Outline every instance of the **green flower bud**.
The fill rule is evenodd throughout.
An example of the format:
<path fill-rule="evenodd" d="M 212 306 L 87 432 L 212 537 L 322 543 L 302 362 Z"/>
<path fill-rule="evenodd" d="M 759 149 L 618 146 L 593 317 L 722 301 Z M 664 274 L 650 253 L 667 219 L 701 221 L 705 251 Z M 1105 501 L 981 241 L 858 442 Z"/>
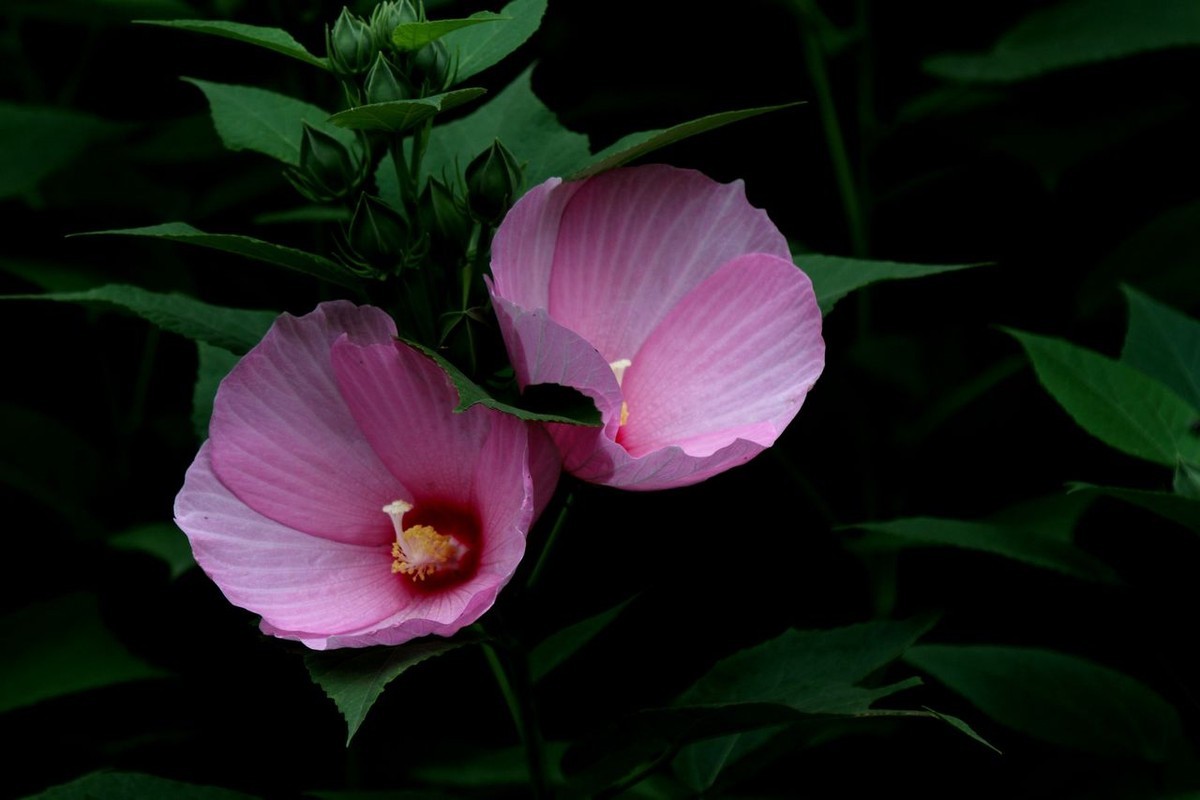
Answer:
<path fill-rule="evenodd" d="M 377 49 L 386 51 L 394 48 L 392 37 L 393 32 L 399 25 L 419 21 L 419 16 L 409 0 L 393 0 L 379 4 L 373 9 L 370 20 L 370 27 L 374 44 Z"/>
<path fill-rule="evenodd" d="M 522 169 L 510 151 L 498 140 L 494 140 L 493 144 L 470 163 L 465 174 L 468 193 L 468 204 L 472 215 L 479 221 L 494 225 L 499 223 L 513 203 L 522 185 Z"/>
<path fill-rule="evenodd" d="M 409 243 L 410 233 L 408 224 L 400 214 L 376 197 L 363 193 L 360 197 L 346 235 L 350 258 L 359 266 L 373 268 L 382 272 L 390 272 L 400 260 Z"/>
<path fill-rule="evenodd" d="M 376 50 L 370 28 L 365 21 L 344 7 L 332 30 L 326 27 L 326 47 L 330 63 L 336 73 L 344 77 L 356 75 L 365 71 L 371 66 Z"/>
<path fill-rule="evenodd" d="M 455 196 L 453 191 L 438 179 L 432 177 L 427 184 L 419 205 L 423 227 L 428 232 L 431 254 L 435 263 L 449 265 L 457 263 L 466 252 L 473 223 L 461 202 Z"/>
<path fill-rule="evenodd" d="M 362 180 L 362 160 L 356 157 L 336 138 L 304 122 L 300 150 L 300 167 L 290 167 L 283 171 L 285 175 L 301 193 L 314 202 L 327 202 L 344 197 Z"/>
<path fill-rule="evenodd" d="M 376 57 L 375 62 L 367 76 L 365 84 L 366 102 L 371 103 L 381 103 L 407 99 L 411 95 L 407 85 L 392 66 L 381 51 Z"/>
<path fill-rule="evenodd" d="M 414 86 L 423 86 L 426 90 L 423 95 L 441 92 L 451 84 L 453 75 L 453 66 L 449 50 L 442 41 L 437 40 L 423 47 L 412 55 L 410 76 Z"/>

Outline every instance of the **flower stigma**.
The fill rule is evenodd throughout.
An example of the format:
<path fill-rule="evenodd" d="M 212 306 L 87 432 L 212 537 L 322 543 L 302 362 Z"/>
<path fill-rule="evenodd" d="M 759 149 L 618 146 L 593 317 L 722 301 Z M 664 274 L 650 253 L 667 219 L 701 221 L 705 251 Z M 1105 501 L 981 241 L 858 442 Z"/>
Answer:
<path fill-rule="evenodd" d="M 439 533 L 432 525 L 413 525 L 406 529 L 403 526 L 403 516 L 414 507 L 403 500 L 396 500 L 381 509 L 391 518 L 396 534 L 396 540 L 392 545 L 391 553 L 393 558 L 392 574 L 402 573 L 411 577 L 414 582 L 423 581 L 429 576 L 438 572 L 453 571 L 459 568 L 467 548 L 455 536 Z"/>
<path fill-rule="evenodd" d="M 619 387 L 621 387 L 625 371 L 632 365 L 632 360 L 625 358 L 614 361 L 609 364 L 610 368 L 613 372 Z M 624 426 L 627 422 L 629 415 L 629 411 L 627 403 L 623 400 L 622 402 L 619 425 Z"/>

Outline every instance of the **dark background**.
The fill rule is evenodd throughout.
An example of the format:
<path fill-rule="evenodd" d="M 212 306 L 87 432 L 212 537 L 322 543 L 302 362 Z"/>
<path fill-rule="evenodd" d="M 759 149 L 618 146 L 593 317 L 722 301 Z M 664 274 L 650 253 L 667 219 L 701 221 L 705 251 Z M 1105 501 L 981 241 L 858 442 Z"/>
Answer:
<path fill-rule="evenodd" d="M 1198 50 L 1178 49 L 1056 73 L 1021 84 L 947 92 L 921 112 L 914 102 L 945 87 L 920 67 L 931 54 L 982 50 L 1041 2 L 823 2 L 832 23 L 855 30 L 828 59 L 829 77 L 866 217 L 866 245 L 854 252 L 822 129 L 796 16 L 786 3 L 551 3 L 541 32 L 510 61 L 479 76 L 495 92 L 535 60 L 534 89 L 564 123 L 602 147 L 624 134 L 731 109 L 801 100 L 809 103 L 696 137 L 651 158 L 737 180 L 801 250 L 923 263 L 991 263 L 962 273 L 878 286 L 843 300 L 826 320 L 827 370 L 779 445 L 747 466 L 694 487 L 646 496 L 584 486 L 539 595 L 505 597 L 497 612 L 532 639 L 637 595 L 621 619 L 545 684 L 541 702 L 550 739 L 573 739 L 621 711 L 667 703 L 720 657 L 793 627 L 830 627 L 880 616 L 942 613 L 930 641 L 1040 645 L 1086 656 L 1143 680 L 1177 706 L 1195 733 L 1195 537 L 1150 515 L 1103 501 L 1084 514 L 1077 538 L 1121 573 L 1125 587 L 1099 587 L 975 553 L 917 550 L 884 565 L 855 556 L 841 524 L 902 516 L 978 517 L 1019 501 L 1061 492 L 1069 480 L 1169 489 L 1169 476 L 1113 452 L 1078 428 L 1041 388 L 1003 326 L 1057 335 L 1114 355 L 1124 331 L 1123 281 L 1187 312 L 1200 311 Z M 0 600 L 7 611 L 78 589 L 96 593 L 104 621 L 128 648 L 173 677 L 64 697 L 0 715 L 7 764 L 0 792 L 17 797 L 103 766 L 287 797 L 320 788 L 413 788 L 412 768 L 438 756 L 517 743 L 482 657 L 468 648 L 417 668 L 387 691 L 348 750 L 337 710 L 307 678 L 297 645 L 268 639 L 196 569 L 173 581 L 153 557 L 105 547 L 109 534 L 166 518 L 196 446 L 189 418 L 196 357 L 193 344 L 130 317 L 57 303 L 4 303 L 3 537 Z M 320 72 L 235 42 L 126 24 L 158 3 L 0 3 L 0 99 L 81 110 L 119 123 L 109 136 L 23 196 L 1 200 L 0 289 L 38 292 L 31 270 L 77 287 L 117 281 L 191 293 L 211 303 L 303 313 L 337 291 L 229 255 L 120 238 L 65 238 L 73 233 L 184 220 L 206 230 L 241 231 L 315 250 L 329 241 L 306 227 L 254 225 L 256 215 L 298 204 L 275 163 L 253 153 L 225 153 L 212 130 L 203 97 L 178 76 L 270 87 L 334 109 L 337 89 Z M 891 790 L 951 797 L 1161 796 L 1196 783 L 1174 767 L 1077 755 L 1000 727 L 932 681 L 904 701 L 961 715 L 1006 753 L 1000 757 L 932 720 L 870 725 L 787 754 L 739 792 L 821 797 Z M 328 2 L 193 2 L 193 14 L 282 27 L 321 54 L 323 26 L 341 7 Z M 434 13 L 450 17 L 486 6 L 445 2 Z"/>

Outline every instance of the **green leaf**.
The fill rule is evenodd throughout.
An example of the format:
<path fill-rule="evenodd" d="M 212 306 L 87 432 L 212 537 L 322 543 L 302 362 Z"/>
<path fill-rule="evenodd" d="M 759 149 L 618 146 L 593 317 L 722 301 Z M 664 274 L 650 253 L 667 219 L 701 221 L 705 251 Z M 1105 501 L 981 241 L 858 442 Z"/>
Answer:
<path fill-rule="evenodd" d="M 166 674 L 130 654 L 108 630 L 101 619 L 96 599 L 90 595 L 80 593 L 30 605 L 0 618 L 0 648 L 6 655 L 0 671 L 0 713 L 49 699 L 116 684 L 161 677 Z"/>
<path fill-rule="evenodd" d="M 989 52 L 978 54 L 947 54 L 928 59 L 923 66 L 928 72 L 946 79 L 965 82 L 1010 82 L 1034 78 L 1050 72 L 1132 56 L 1140 53 L 1178 47 L 1200 45 L 1200 4 L 1175 0 L 1070 0 L 1034 11 L 1001 36 Z"/>
<path fill-rule="evenodd" d="M 675 706 L 688 707 L 752 703 L 779 703 L 804 712 L 820 714 L 851 714 L 867 710 L 866 696 L 853 691 L 856 685 L 877 670 L 900 657 L 915 641 L 932 627 L 933 619 L 915 618 L 910 620 L 869 622 L 830 630 L 787 631 L 775 639 L 744 650 L 724 659 L 678 698 Z"/>
<path fill-rule="evenodd" d="M 287 32 L 277 28 L 266 27 L 227 21 L 179 19 L 175 20 L 133 20 L 136 23 L 175 28 L 197 33 L 213 35 L 265 48 L 323 69 L 330 69 L 327 60 L 313 55 Z"/>
<path fill-rule="evenodd" d="M 399 50 L 410 52 L 418 50 L 430 43 L 454 31 L 484 23 L 507 20 L 507 18 L 491 12 L 479 12 L 467 18 L 459 19 L 442 19 L 401 24 L 392 32 L 392 41 Z"/>
<path fill-rule="evenodd" d="M 1044 741 L 1103 756 L 1132 756 L 1154 761 L 1165 761 L 1182 738 L 1181 724 L 1175 709 L 1153 690 L 1127 675 L 1076 656 L 1041 649 L 982 645 L 978 646 L 929 645 L 911 648 L 903 660 L 935 677 L 999 723 Z"/>
<path fill-rule="evenodd" d="M 1 299 L 14 299 L 109 305 L 130 311 L 161 328 L 188 338 L 242 354 L 259 341 L 277 316 L 274 312 L 230 308 L 211 305 L 181 294 L 162 294 L 127 285 L 111 284 L 80 292 L 64 292 L 34 295 L 8 295 Z"/>
<path fill-rule="evenodd" d="M 788 726 L 761 728 L 692 743 L 681 748 L 672 763 L 676 775 L 686 786 L 697 792 L 704 792 L 714 785 L 724 770 L 752 753 L 761 749 L 783 730 L 787 730 Z"/>
<path fill-rule="evenodd" d="M 1119 487 L 1099 486 L 1082 483 L 1071 483 L 1071 490 L 1075 492 L 1108 496 L 1143 508 L 1186 527 L 1200 534 L 1200 500 L 1196 500 L 1177 493 Z"/>
<path fill-rule="evenodd" d="M 98 771 L 83 776 L 67 783 L 52 787 L 24 800 L 140 800 L 148 798 L 160 798 L 164 800 L 254 800 L 255 796 L 224 788 L 180 782 L 142 773 Z"/>
<path fill-rule="evenodd" d="M 193 390 L 192 421 L 197 438 L 202 441 L 208 438 L 208 432 L 215 395 L 221 381 L 232 369 L 238 361 L 238 356 L 226 349 L 208 344 L 202 341 L 196 341 L 198 360 L 197 375 Z"/>
<path fill-rule="evenodd" d="M 1074 526 L 1089 497 L 1057 495 L 1041 501 L 1035 506 L 1027 504 L 997 517 L 976 521 L 921 517 L 849 525 L 844 527 L 867 531 L 876 535 L 859 542 L 860 549 L 892 549 L 947 546 L 992 553 L 1035 566 L 1090 581 L 1115 583 L 1119 580 L 1115 572 L 1099 559 L 1077 548 L 1071 540 Z"/>
<path fill-rule="evenodd" d="M 449 377 L 459 395 L 459 402 L 454 411 L 461 412 L 477 404 L 532 422 L 555 422 L 578 425 L 597 426 L 601 424 L 600 414 L 592 400 L 581 393 L 568 387 L 553 385 L 543 385 L 527 387 L 520 401 L 522 405 L 518 406 L 498 400 L 475 383 L 459 369 L 434 350 L 407 340 L 408 345 L 420 351 L 432 359 Z"/>
<path fill-rule="evenodd" d="M 387 152 L 380 160 L 375 172 L 376 194 L 384 203 L 397 210 L 403 209 L 404 203 L 401 194 L 399 177 L 396 172 L 396 164 L 391 152 Z M 431 140 L 431 144 L 439 138 L 435 135 Z"/>
<path fill-rule="evenodd" d="M 474 26 L 460 29 L 445 35 L 443 41 L 457 65 L 455 81 L 461 82 L 498 63 L 518 48 L 538 30 L 546 8 L 547 0 L 514 0 L 502 8 L 498 16 L 507 19 L 503 24 Z"/>
<path fill-rule="evenodd" d="M 418 99 L 402 100 L 358 106 L 335 114 L 329 117 L 330 122 L 342 128 L 391 133 L 401 133 L 421 123 L 440 112 L 453 108 L 475 99 L 487 91 L 481 88 L 466 88 Z"/>
<path fill-rule="evenodd" d="M 188 539 L 177 526 L 172 523 L 163 522 L 141 525 L 111 536 L 107 541 L 111 546 L 119 549 L 146 553 L 159 559 L 167 565 L 171 579 L 176 578 L 196 565 Z"/>
<path fill-rule="evenodd" d="M 35 189 L 43 179 L 65 168 L 95 142 L 113 136 L 126 127 L 81 112 L 57 108 L 30 106 L 0 101 L 0 199 L 19 196 Z"/>
<path fill-rule="evenodd" d="M 195 245 L 240 255 L 256 260 L 288 268 L 332 283 L 354 289 L 358 285 L 353 275 L 337 263 L 319 255 L 237 234 L 215 234 L 202 231 L 184 222 L 169 222 L 156 225 L 133 228 L 95 231 L 77 235 L 116 235 L 154 238 Z"/>
<path fill-rule="evenodd" d="M 570 625 L 552 634 L 533 648 L 529 655 L 529 662 L 532 681 L 537 682 L 568 659 L 609 625 L 631 602 L 632 598 L 610 609 Z"/>
<path fill-rule="evenodd" d="M 979 734 L 970 726 L 965 721 L 951 715 L 941 713 L 925 706 L 925 710 L 938 719 L 943 721 L 970 738 L 973 739 L 998 754 L 1002 754 L 1000 750 Z"/>
<path fill-rule="evenodd" d="M 1107 444 L 1128 454 L 1173 467 L 1179 460 L 1200 461 L 1200 438 L 1190 429 L 1200 418 L 1200 413 L 1167 387 L 1130 366 L 1061 340 L 1013 330 L 1008 330 L 1024 347 L 1042 384 L 1083 429 Z"/>
<path fill-rule="evenodd" d="M 1081 286 L 1080 315 L 1094 316 L 1105 309 L 1111 301 L 1113 286 L 1123 281 L 1136 283 L 1139 289 L 1156 297 L 1169 298 L 1176 307 L 1193 308 L 1200 302 L 1200 281 L 1195 280 L 1195 265 L 1200 262 L 1200 200 L 1170 208 L 1145 223 L 1115 246 Z"/>
<path fill-rule="evenodd" d="M 1122 361 L 1165 384 L 1195 408 L 1200 409 L 1200 322 L 1154 300 L 1129 286 L 1122 286 L 1129 305 L 1129 324 L 1121 357 Z"/>
<path fill-rule="evenodd" d="M 857 259 L 811 253 L 792 254 L 796 265 L 804 271 L 812 281 L 819 306 L 823 314 L 828 314 L 839 300 L 851 292 L 878 281 L 917 278 L 957 271 L 985 265 L 981 263 L 949 265 L 929 265 Z"/>
<path fill-rule="evenodd" d="M 431 636 L 396 646 L 361 648 L 349 648 L 306 654 L 305 663 L 312 679 L 336 705 L 347 723 L 347 747 L 372 706 L 389 683 L 410 668 L 426 660 L 474 642 L 463 638 L 452 640 Z"/>
<path fill-rule="evenodd" d="M 1176 494 L 1191 500 L 1200 500 L 1200 468 L 1186 462 L 1180 462 L 1177 466 L 1173 482 L 1173 489 Z"/>
<path fill-rule="evenodd" d="M 625 164 L 653 151 L 703 132 L 716 129 L 732 123 L 782 109 L 798 106 L 802 102 L 794 102 L 785 104 L 717 113 L 662 129 L 629 134 L 590 158 L 588 163 L 570 176 L 572 180 L 588 177 Z"/>
<path fill-rule="evenodd" d="M 531 67 L 520 74 L 511 84 L 481 107 L 461 119 L 436 127 L 423 161 L 424 174 L 440 177 L 446 174 L 455 175 L 498 138 L 524 166 L 525 186 L 536 186 L 550 177 L 566 175 L 588 159 L 590 152 L 586 136 L 570 131 L 561 125 L 555 116 L 532 92 Z"/>
<path fill-rule="evenodd" d="M 96 269 L 72 265 L 35 261 L 14 261 L 0 258 L 0 271 L 13 275 L 45 291 L 74 291 L 87 289 L 106 282 Z"/>
<path fill-rule="evenodd" d="M 328 123 L 330 114 L 319 107 L 285 95 L 254 87 L 217 83 L 191 78 L 182 78 L 200 89 L 207 98 L 215 128 L 225 147 L 233 151 L 250 150 L 265 154 L 293 167 L 299 164 L 301 139 L 304 121 L 335 137 L 348 147 L 354 145 L 354 133 Z"/>
<path fill-rule="evenodd" d="M 916 619 L 903 622 L 872 622 L 832 630 L 788 631 L 772 640 L 724 659 L 678 698 L 675 706 L 692 709 L 754 704 L 772 704 L 808 714 L 852 715 L 867 712 L 876 700 L 913 685 L 909 680 L 871 690 L 855 685 L 900 656 L 933 625 L 931 619 Z M 714 783 L 724 767 L 766 743 L 774 732 L 761 730 L 734 734 L 691 744 L 682 750 L 676 760 L 677 774 L 694 789 L 702 792 Z"/>

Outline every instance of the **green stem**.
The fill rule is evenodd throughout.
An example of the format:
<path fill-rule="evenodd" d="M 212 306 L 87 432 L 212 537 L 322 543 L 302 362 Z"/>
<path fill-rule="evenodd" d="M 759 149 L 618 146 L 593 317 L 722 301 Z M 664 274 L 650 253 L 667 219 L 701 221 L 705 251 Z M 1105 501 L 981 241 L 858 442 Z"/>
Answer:
<path fill-rule="evenodd" d="M 431 134 L 433 123 L 432 118 L 425 121 L 417 131 L 413 134 L 412 139 L 410 170 L 411 188 L 411 195 L 414 199 L 418 197 L 420 168 Z"/>
<path fill-rule="evenodd" d="M 817 31 L 817 11 L 811 0 L 796 0 L 796 7 L 799 14 L 805 64 L 817 98 L 818 112 L 833 168 L 849 231 L 852 254 L 856 257 L 866 257 L 868 251 L 866 231 L 862 210 L 841 127 L 833 101 L 824 52 Z"/>
<path fill-rule="evenodd" d="M 507 653 L 509 657 L 506 664 L 491 644 L 483 643 L 482 648 L 509 710 L 525 751 L 533 796 L 539 800 L 551 797 L 547 774 L 545 748 L 532 698 L 532 685 L 526 652 L 510 647 Z"/>
<path fill-rule="evenodd" d="M 480 225 L 473 259 L 466 259 L 463 272 L 462 298 L 462 311 L 470 307 L 470 295 L 475 275 L 483 275 L 487 270 L 490 260 L 490 245 L 493 234 L 493 227 L 484 221 Z"/>
<path fill-rule="evenodd" d="M 526 583 L 526 591 L 532 590 L 538 581 L 560 532 L 564 526 L 575 497 L 574 490 L 570 490 L 567 495 L 551 530 L 542 548 L 537 561 Z"/>

